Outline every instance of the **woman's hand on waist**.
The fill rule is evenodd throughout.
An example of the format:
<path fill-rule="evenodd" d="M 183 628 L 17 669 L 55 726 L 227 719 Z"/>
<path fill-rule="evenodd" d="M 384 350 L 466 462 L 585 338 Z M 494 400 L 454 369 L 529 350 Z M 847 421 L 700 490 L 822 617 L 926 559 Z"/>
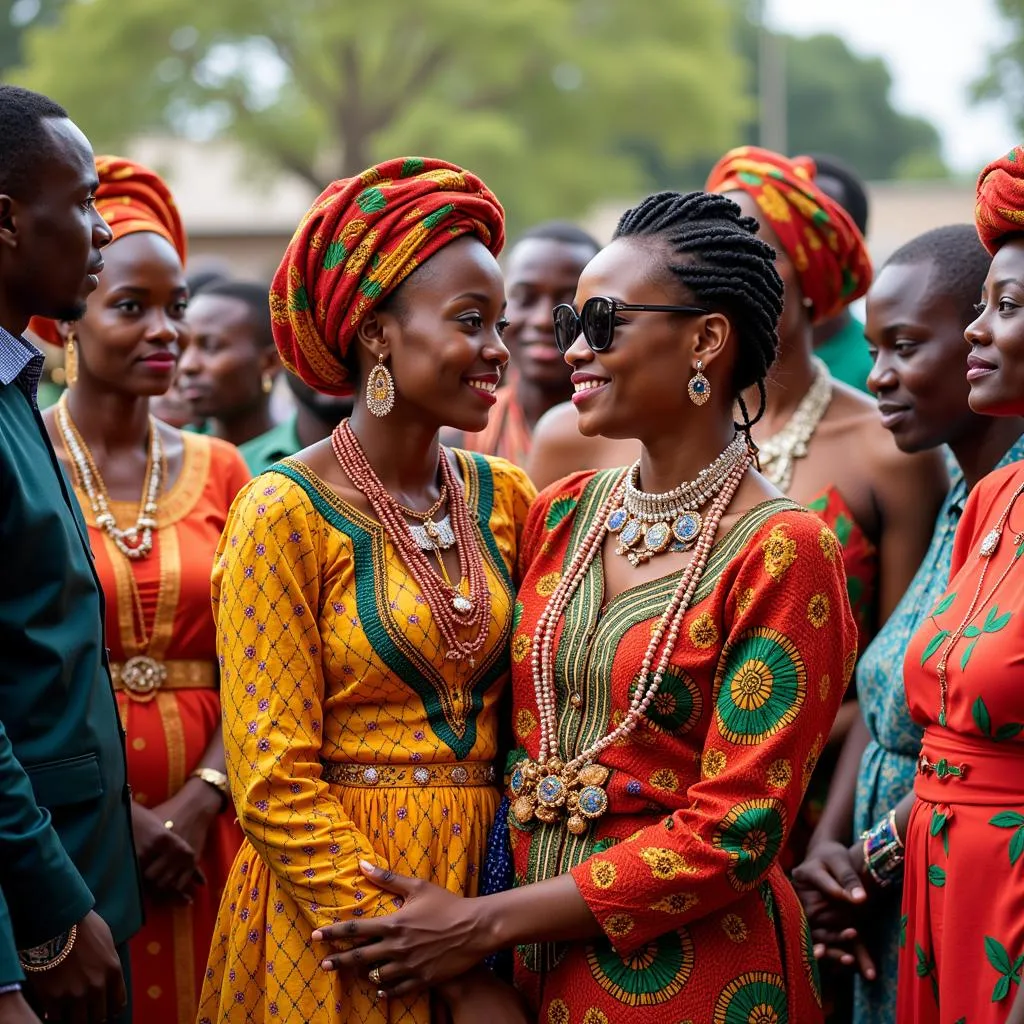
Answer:
<path fill-rule="evenodd" d="M 354 919 L 316 930 L 312 937 L 315 942 L 343 943 L 351 947 L 344 951 L 328 953 L 321 964 L 327 971 L 353 971 L 369 979 L 385 996 L 404 996 L 441 985 L 468 972 L 493 951 L 480 907 L 483 900 L 458 896 L 441 887 L 426 881 L 407 877 L 361 862 L 360 867 L 364 874 L 381 888 L 402 897 L 402 907 L 395 913 L 379 917 Z"/>

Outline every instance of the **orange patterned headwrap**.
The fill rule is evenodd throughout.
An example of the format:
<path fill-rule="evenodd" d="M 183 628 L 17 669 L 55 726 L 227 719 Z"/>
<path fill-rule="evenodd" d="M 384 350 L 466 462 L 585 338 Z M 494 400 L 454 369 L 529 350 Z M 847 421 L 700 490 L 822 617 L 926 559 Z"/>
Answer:
<path fill-rule="evenodd" d="M 96 209 L 111 228 L 114 242 L 127 235 L 140 232 L 152 232 L 166 239 L 174 248 L 184 266 L 187 256 L 187 239 L 175 201 L 168 187 L 159 175 L 142 165 L 118 156 L 96 156 L 96 166 L 99 183 L 95 196 Z M 56 345 L 62 344 L 55 322 L 38 317 L 31 320 L 30 329 L 43 340 Z"/>
<path fill-rule="evenodd" d="M 274 335 L 283 363 L 319 392 L 337 396 L 351 395 L 353 385 L 344 363 L 361 319 L 416 269 L 446 244 L 466 234 L 476 235 L 496 257 L 504 245 L 504 212 L 497 198 L 476 175 L 437 159 L 411 157 L 384 162 L 353 178 L 335 181 L 318 197 L 297 228 L 273 280 L 270 301 Z"/>
<path fill-rule="evenodd" d="M 810 300 L 815 324 L 829 319 L 867 291 L 873 276 L 872 266 L 864 238 L 846 211 L 814 183 L 816 168 L 812 158 L 801 156 L 790 159 L 759 147 L 745 146 L 730 151 L 712 169 L 705 187 L 714 192 L 744 191 L 753 197 L 797 271 L 804 297 Z"/>
<path fill-rule="evenodd" d="M 1008 235 L 1024 233 L 1024 146 L 1017 146 L 1007 154 L 990 163 L 981 173 L 978 180 L 975 219 L 980 240 L 989 253 L 993 255 Z"/>

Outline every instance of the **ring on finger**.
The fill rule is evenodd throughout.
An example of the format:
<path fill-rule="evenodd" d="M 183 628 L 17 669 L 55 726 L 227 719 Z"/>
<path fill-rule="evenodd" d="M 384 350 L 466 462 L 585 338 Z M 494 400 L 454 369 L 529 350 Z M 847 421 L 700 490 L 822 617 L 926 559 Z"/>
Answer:
<path fill-rule="evenodd" d="M 369 979 L 375 986 L 380 986 L 382 981 L 380 968 L 379 964 L 371 969 L 368 974 Z"/>

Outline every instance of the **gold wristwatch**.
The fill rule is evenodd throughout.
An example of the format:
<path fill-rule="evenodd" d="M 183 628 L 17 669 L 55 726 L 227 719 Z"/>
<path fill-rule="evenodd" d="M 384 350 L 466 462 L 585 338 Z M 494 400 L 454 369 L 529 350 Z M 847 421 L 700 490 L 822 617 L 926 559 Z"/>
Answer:
<path fill-rule="evenodd" d="M 230 797 L 228 786 L 228 778 L 226 774 L 210 767 L 200 767 L 191 773 L 192 777 L 198 778 L 218 790 L 222 799 L 222 810 L 227 807 Z"/>

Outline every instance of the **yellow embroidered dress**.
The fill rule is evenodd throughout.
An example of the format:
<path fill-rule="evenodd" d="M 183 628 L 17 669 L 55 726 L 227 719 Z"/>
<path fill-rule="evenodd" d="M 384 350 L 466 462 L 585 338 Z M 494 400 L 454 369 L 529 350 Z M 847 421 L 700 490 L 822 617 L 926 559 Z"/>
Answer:
<path fill-rule="evenodd" d="M 213 584 L 218 633 L 227 766 L 239 819 L 247 837 L 225 889 L 200 1008 L 199 1022 L 429 1022 L 429 998 L 378 1000 L 369 982 L 324 971 L 310 937 L 313 928 L 352 917 L 392 912 L 394 901 L 358 874 L 360 857 L 472 896 L 498 799 L 492 762 L 497 752 L 497 704 L 507 679 L 518 536 L 535 491 L 524 473 L 502 459 L 456 453 L 491 587 L 492 615 L 488 641 L 475 663 L 444 660 L 440 635 L 422 595 L 379 524 L 345 503 L 303 465 L 288 459 L 253 481 L 237 498 L 222 541 Z"/>

